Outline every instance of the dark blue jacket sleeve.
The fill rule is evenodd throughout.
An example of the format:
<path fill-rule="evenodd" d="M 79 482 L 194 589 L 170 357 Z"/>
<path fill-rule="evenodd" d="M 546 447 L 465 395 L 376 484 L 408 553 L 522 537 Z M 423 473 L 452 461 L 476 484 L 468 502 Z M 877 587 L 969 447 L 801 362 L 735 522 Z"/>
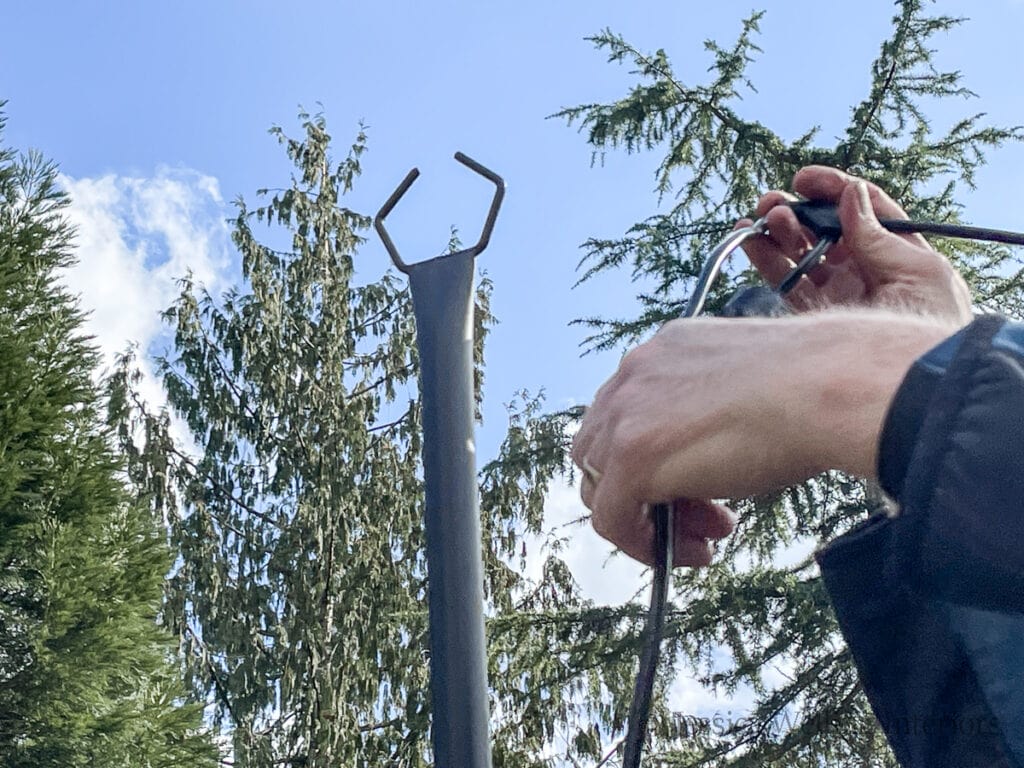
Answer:
<path fill-rule="evenodd" d="M 906 376 L 890 408 L 880 444 L 879 475 L 883 487 L 898 504 L 897 516 L 877 515 L 818 553 L 818 562 L 866 692 L 901 764 L 909 768 L 944 766 L 992 766 L 996 768 L 1024 768 L 1024 326 L 986 315 L 920 359 Z"/>

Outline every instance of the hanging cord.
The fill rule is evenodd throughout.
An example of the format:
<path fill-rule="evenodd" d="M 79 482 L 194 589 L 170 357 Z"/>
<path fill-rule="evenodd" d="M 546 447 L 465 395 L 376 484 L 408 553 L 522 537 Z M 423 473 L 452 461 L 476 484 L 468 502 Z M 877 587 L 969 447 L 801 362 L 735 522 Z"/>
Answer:
<path fill-rule="evenodd" d="M 639 669 L 629 713 L 622 768 L 639 768 L 647 730 L 662 636 L 674 553 L 673 506 L 669 504 L 656 504 L 647 508 L 655 526 L 655 568 Z M 841 238 L 842 230 L 835 204 L 825 201 L 803 201 L 789 204 L 800 222 L 819 239 L 774 291 L 759 287 L 742 289 L 729 301 L 723 314 L 731 316 L 774 316 L 785 313 L 784 296 L 798 283 L 800 278 L 816 266 L 829 247 Z M 735 230 L 719 243 L 706 260 L 682 317 L 689 318 L 698 315 L 702 310 L 713 282 L 731 253 L 750 237 L 767 233 L 767 221 L 762 217 L 749 226 Z M 1013 245 L 1024 245 L 1024 233 L 935 222 L 892 219 L 880 219 L 880 224 L 890 232 L 932 234 L 946 237 L 997 242 Z M 755 301 L 744 301 L 746 297 L 755 297 Z"/>
<path fill-rule="evenodd" d="M 655 528 L 655 551 L 658 557 L 655 562 L 650 605 L 645 630 L 646 635 L 628 717 L 629 724 L 624 745 L 623 766 L 639 766 L 649 718 L 654 683 L 660 652 L 671 570 L 674 557 L 674 514 L 670 505 L 657 505 L 652 512 Z"/>
<path fill-rule="evenodd" d="M 645 629 L 639 669 L 629 713 L 624 749 L 623 768 L 639 768 L 649 717 L 664 625 L 667 598 L 674 557 L 674 517 L 672 504 L 656 504 L 645 510 L 652 516 L 655 529 L 655 562 L 650 604 Z M 728 256 L 746 239 L 765 232 L 766 220 L 760 219 L 748 227 L 735 230 L 714 249 L 707 259 L 683 314 L 684 318 L 694 317 L 701 312 L 714 279 L 720 272 Z"/>

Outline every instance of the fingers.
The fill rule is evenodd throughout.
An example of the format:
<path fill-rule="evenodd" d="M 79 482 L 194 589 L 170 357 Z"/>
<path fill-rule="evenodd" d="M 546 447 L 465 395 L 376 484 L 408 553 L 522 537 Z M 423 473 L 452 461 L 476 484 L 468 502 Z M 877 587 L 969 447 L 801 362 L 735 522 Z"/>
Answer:
<path fill-rule="evenodd" d="M 594 439 L 594 435 L 599 433 L 604 421 L 602 417 L 603 411 L 600 405 L 617 389 L 618 383 L 621 379 L 621 364 L 619 369 L 598 389 L 590 406 L 586 409 L 579 429 L 573 440 L 571 455 L 573 462 L 584 470 L 584 462 L 593 460 L 590 454 Z M 600 471 L 600 464 L 592 466 Z"/>
<path fill-rule="evenodd" d="M 724 505 L 702 500 L 681 500 L 673 503 L 674 527 L 673 566 L 701 567 L 711 563 L 714 552 L 712 541 L 724 538 L 732 533 L 736 526 L 737 518 L 734 512 Z M 632 504 L 628 509 L 623 508 L 610 513 L 600 502 L 594 509 L 592 521 L 595 532 L 615 545 L 623 552 L 633 558 L 648 565 L 653 565 L 656 559 L 654 524 L 649 505 Z M 587 479 L 584 484 L 584 495 L 593 498 L 593 482 Z M 601 499 L 606 500 L 609 494 L 601 492 Z M 585 492 L 588 485 L 592 489 L 590 493 Z"/>
<path fill-rule="evenodd" d="M 922 254 L 936 255 L 926 261 L 941 261 L 941 257 L 930 248 L 920 235 L 906 237 L 893 234 L 879 224 L 868 183 L 858 180 L 844 188 L 838 204 L 838 211 L 843 230 L 843 240 L 853 258 L 878 280 L 886 282 L 896 275 L 916 268 Z M 923 245 L 926 250 L 911 248 L 907 240 L 916 245 Z"/>
<path fill-rule="evenodd" d="M 713 561 L 714 547 L 712 540 L 723 539 L 735 530 L 737 519 L 736 514 L 726 506 L 709 501 L 695 500 L 678 500 L 673 505 L 675 539 L 673 563 L 674 567 L 686 566 L 695 567 L 705 567 Z"/>
<path fill-rule="evenodd" d="M 631 505 L 623 515 L 623 510 L 611 510 L 600 503 L 590 508 L 593 512 L 591 520 L 594 531 L 600 536 L 613 544 L 630 557 L 648 565 L 653 565 L 655 559 L 654 542 L 655 534 L 653 521 L 643 505 Z"/>
<path fill-rule="evenodd" d="M 862 180 L 838 169 L 824 166 L 808 166 L 798 171 L 793 178 L 793 189 L 802 196 L 810 200 L 826 200 L 837 203 L 846 189 Z M 874 184 L 864 182 L 867 186 L 873 209 L 879 217 L 907 219 L 907 214 L 888 194 Z"/>
<path fill-rule="evenodd" d="M 678 536 L 689 536 L 713 539 L 720 539 L 730 535 L 735 528 L 737 520 L 735 513 L 724 505 L 702 500 L 678 500 L 672 505 L 675 518 L 675 530 Z"/>
<path fill-rule="evenodd" d="M 772 218 L 784 220 L 786 212 L 792 217 L 796 232 L 783 226 L 770 228 L 770 235 L 762 235 L 748 238 L 741 246 L 750 261 L 770 285 L 777 285 L 794 268 L 795 262 L 791 255 L 797 255 L 807 247 L 795 217 L 788 208 L 778 208 L 779 214 L 772 210 Z M 742 220 L 738 225 L 749 226 L 750 220 Z"/>
<path fill-rule="evenodd" d="M 750 261 L 769 285 L 778 286 L 797 264 L 793 256 L 802 255 L 810 246 L 809 237 L 787 205 L 768 210 L 769 234 L 749 238 L 741 246 Z M 823 264 L 807 273 L 786 296 L 787 303 L 797 310 L 811 309 L 817 305 L 814 288 L 823 284 L 829 279 L 829 269 Z M 746 226 L 750 224 L 750 220 L 741 220 L 736 226 Z"/>
<path fill-rule="evenodd" d="M 797 196 L 778 190 L 773 190 L 764 194 L 759 200 L 756 209 L 756 215 L 760 217 L 764 216 L 777 207 L 786 205 L 798 200 Z"/>
<path fill-rule="evenodd" d="M 606 454 L 604 443 L 588 436 L 600 428 L 585 423 L 574 442 L 573 459 L 581 468 L 580 494 L 583 502 L 592 512 L 591 522 L 595 531 L 629 556 L 650 566 L 655 561 L 654 540 L 654 525 L 641 491 L 643 479 L 625 471 L 624 463 Z M 730 534 L 736 526 L 736 515 L 723 505 L 708 501 L 687 500 L 675 502 L 672 506 L 675 533 L 674 566 L 701 566 L 709 564 L 714 552 L 709 540 L 720 539 Z"/>
<path fill-rule="evenodd" d="M 808 166 L 795 173 L 792 186 L 797 194 L 808 200 L 823 200 L 838 203 L 846 191 L 861 183 L 866 185 L 871 210 L 877 218 L 908 219 L 906 212 L 883 190 L 876 185 L 846 173 L 838 169 L 824 166 Z M 774 239 L 781 245 L 798 244 L 796 232 L 803 231 L 795 217 L 787 208 L 786 204 L 798 200 L 795 196 L 779 191 L 774 191 L 765 194 L 758 202 L 757 215 L 769 217 L 769 229 Z M 904 238 L 926 246 L 926 240 L 920 235 L 909 235 Z"/>
<path fill-rule="evenodd" d="M 907 219 L 907 213 L 880 188 L 837 169 L 821 166 L 807 166 L 794 175 L 793 189 L 807 199 L 836 202 L 844 236 L 830 251 L 827 263 L 812 270 L 789 295 L 788 300 L 797 309 L 815 308 L 820 302 L 818 289 L 826 287 L 830 300 L 848 300 L 859 295 L 860 290 L 872 290 L 875 286 L 889 282 L 899 275 L 937 268 L 941 259 L 920 235 L 895 235 L 882 227 L 877 218 Z M 810 233 L 800 225 L 788 204 L 797 198 L 780 191 L 764 194 L 757 205 L 757 213 L 767 220 L 768 235 L 750 239 L 743 246 L 750 260 L 770 284 L 778 285 L 791 270 L 795 262 L 811 245 Z M 859 283 L 853 286 L 853 296 L 842 296 L 838 285 L 830 285 L 836 275 L 845 275 L 852 270 L 859 278 Z M 852 266 L 844 266 L 850 257 L 857 263 Z"/>
<path fill-rule="evenodd" d="M 799 194 L 811 200 L 826 200 L 839 203 L 845 192 L 862 182 L 866 187 L 870 208 L 876 218 L 905 219 L 909 218 L 906 212 L 883 190 L 876 185 L 848 174 L 838 169 L 822 166 L 809 166 L 798 171 L 793 180 L 793 188 Z M 922 235 L 904 235 L 900 238 L 922 245 L 927 246 L 927 242 Z M 844 237 L 847 232 L 847 225 L 843 223 Z"/>
<path fill-rule="evenodd" d="M 756 213 L 766 220 L 767 234 L 749 239 L 742 246 L 749 259 L 769 284 L 778 285 L 791 272 L 800 256 L 813 246 L 814 240 L 809 231 L 801 225 L 788 204 L 798 200 L 795 196 L 777 190 L 765 194 L 758 202 Z M 828 275 L 824 270 L 816 269 L 807 275 L 790 294 L 791 302 L 799 308 L 804 302 L 808 290 L 827 281 Z M 746 220 L 742 224 L 750 223 Z"/>
<path fill-rule="evenodd" d="M 581 471 L 580 492 L 581 500 L 588 509 L 591 509 L 594 499 L 594 494 L 596 487 L 597 479 L 585 471 Z"/>
<path fill-rule="evenodd" d="M 674 519 L 673 567 L 704 567 L 712 562 L 715 551 L 714 541 L 724 538 L 732 533 L 736 525 L 736 515 L 726 506 L 712 502 L 700 500 L 680 500 L 673 503 L 672 510 Z M 650 547 L 651 557 L 649 563 L 653 564 L 653 542 Z"/>
<path fill-rule="evenodd" d="M 714 554 L 714 546 L 708 540 L 696 537 L 683 537 L 677 536 L 673 550 L 673 567 L 687 566 L 692 567 L 704 567 L 711 564 Z"/>

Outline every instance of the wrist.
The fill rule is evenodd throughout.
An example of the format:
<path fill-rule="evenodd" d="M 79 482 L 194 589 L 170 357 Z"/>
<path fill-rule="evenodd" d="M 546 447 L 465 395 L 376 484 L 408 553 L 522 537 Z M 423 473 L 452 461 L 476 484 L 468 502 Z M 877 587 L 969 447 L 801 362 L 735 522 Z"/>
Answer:
<path fill-rule="evenodd" d="M 809 334 L 812 339 L 809 370 L 818 374 L 805 380 L 812 390 L 806 394 L 809 410 L 818 417 L 810 441 L 821 471 L 833 469 L 876 480 L 880 439 L 890 405 L 906 374 L 917 359 L 956 331 L 956 324 L 937 319 L 884 312 L 851 312 L 828 312 L 817 316 Z"/>

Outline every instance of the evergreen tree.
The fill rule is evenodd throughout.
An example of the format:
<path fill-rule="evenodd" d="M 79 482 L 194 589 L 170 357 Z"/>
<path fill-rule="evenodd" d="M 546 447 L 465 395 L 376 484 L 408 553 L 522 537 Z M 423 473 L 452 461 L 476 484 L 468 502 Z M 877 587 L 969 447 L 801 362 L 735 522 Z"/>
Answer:
<path fill-rule="evenodd" d="M 979 115 L 968 115 L 938 136 L 928 122 L 927 102 L 970 95 L 957 73 L 937 70 L 931 45 L 960 20 L 927 14 L 923 0 L 898 1 L 891 34 L 872 65 L 865 98 L 853 107 L 845 133 L 833 146 L 822 143 L 814 125 L 792 142 L 742 112 L 742 95 L 752 89 L 746 70 L 755 55 L 760 12 L 747 18 L 734 45 L 706 44 L 712 60 L 708 82 L 693 84 L 675 72 L 665 51 L 646 54 L 609 30 L 591 39 L 612 62 L 633 65 L 638 82 L 620 101 L 566 108 L 557 115 L 580 127 L 597 156 L 615 150 L 659 152 L 656 194 L 672 206 L 632 226 L 622 238 L 587 240 L 581 279 L 624 268 L 644 287 L 635 318 L 583 318 L 592 349 L 629 346 L 680 314 L 705 256 L 739 218 L 750 215 L 760 194 L 772 188 L 786 188 L 796 170 L 811 163 L 835 166 L 868 179 L 891 191 L 914 218 L 959 221 L 958 192 L 971 185 L 986 151 L 1022 137 L 1022 130 L 984 126 Z M 742 718 L 710 723 L 672 716 L 662 701 L 654 718 L 651 761 L 666 765 L 884 766 L 896 764 L 871 714 L 812 559 L 787 568 L 774 565 L 776 555 L 798 537 L 825 543 L 865 518 L 880 502 L 878 494 L 845 476 L 830 474 L 769 497 L 736 502 L 741 521 L 736 532 L 710 569 L 679 574 L 668 626 L 662 692 L 677 668 L 697 675 L 705 686 L 725 694 L 750 685 L 757 695 L 754 710 Z M 934 243 L 960 267 L 980 303 L 1020 317 L 1022 276 L 1010 248 L 953 239 Z M 747 270 L 721 278 L 708 305 L 711 312 L 753 275 Z M 784 684 L 768 685 L 762 675 L 770 665 L 788 670 Z M 724 665 L 713 653 L 722 647 L 730 658 Z"/>
<path fill-rule="evenodd" d="M 160 366 L 171 409 L 149 414 L 138 397 L 130 358 L 115 381 L 115 410 L 135 486 L 167 522 L 178 557 L 163 612 L 185 646 L 193 689 L 207 699 L 239 766 L 429 765 L 428 662 L 416 354 L 409 293 L 390 273 L 368 283 L 355 280 L 355 262 L 368 219 L 342 204 L 360 172 L 366 141 L 361 133 L 341 162 L 333 161 L 324 118 L 305 115 L 300 139 L 273 130 L 296 168 L 293 179 L 252 210 L 241 199 L 233 230 L 245 281 L 218 298 L 187 278 L 167 315 L 176 339 Z M 593 347 L 629 345 L 679 313 L 703 255 L 767 189 L 786 185 L 796 169 L 811 162 L 839 165 L 892 188 L 914 215 L 955 220 L 957 185 L 970 182 L 983 150 L 1018 137 L 1018 131 L 987 128 L 972 116 L 937 138 L 930 131 L 919 100 L 964 94 L 956 75 L 934 71 L 928 42 L 956 21 L 925 16 L 919 2 L 903 2 L 873 70 L 868 96 L 852 112 L 850 129 L 836 147 L 818 147 L 814 130 L 790 143 L 737 111 L 760 15 L 748 19 L 735 46 L 708 45 L 714 60 L 711 83 L 688 87 L 673 73 L 666 53 L 646 56 L 609 31 L 593 39 L 613 60 L 635 64 L 642 82 L 619 102 L 566 109 L 560 115 L 583 126 L 595 151 L 664 149 L 658 192 L 681 190 L 673 209 L 637 224 L 623 239 L 588 241 L 583 279 L 627 265 L 651 290 L 640 296 L 640 316 L 623 320 L 588 319 Z M 667 655 L 652 723 L 652 754 L 667 764 L 888 765 L 893 762 L 864 700 L 813 564 L 775 568 L 772 557 L 797 536 L 827 541 L 859 520 L 874 501 L 857 482 L 834 474 L 770 498 L 742 502 L 743 524 L 714 567 L 680 578 L 668 625 Z M 622 735 L 643 627 L 643 606 L 601 607 L 582 600 L 549 532 L 542 577 L 531 583 L 521 573 L 531 534 L 543 532 L 543 500 L 551 478 L 568 471 L 568 431 L 579 412 L 544 414 L 539 400 L 525 395 L 510 409 L 508 433 L 498 455 L 480 471 L 495 765 L 500 766 L 592 766 L 613 755 Z M 755 712 L 720 737 L 720 723 L 699 724 L 669 711 L 663 695 L 680 664 L 698 673 L 705 684 L 726 692 L 751 684 L 759 697 Z M 964 267 L 982 299 L 1016 311 L 1017 282 L 999 277 L 1011 254 L 998 246 L 943 241 L 939 245 Z M 478 384 L 482 383 L 490 285 L 482 280 L 477 296 Z M 793 678 L 781 687 L 766 686 L 760 674 L 768 663 L 786 664 Z M 717 286 L 711 307 L 751 275 L 741 272 Z M 190 438 L 173 439 L 173 418 L 181 419 Z M 714 650 L 724 645 L 733 663 L 714 664 Z"/>
<path fill-rule="evenodd" d="M 62 215 L 67 200 L 56 186 L 56 169 L 37 155 L 20 156 L 8 149 L 0 149 L 0 764 L 14 768 L 215 765 L 216 751 L 201 730 L 201 710 L 181 704 L 185 691 L 170 635 L 156 624 L 164 577 L 171 565 L 171 553 L 147 508 L 134 502 L 125 488 L 100 394 L 92 378 L 98 356 L 82 332 L 82 316 L 73 299 L 57 282 L 59 270 L 70 264 L 72 233 Z"/>
<path fill-rule="evenodd" d="M 289 187 L 259 192 L 270 200 L 252 210 L 240 199 L 232 237 L 241 257 L 244 285 L 215 298 L 187 277 L 166 317 L 174 330 L 174 349 L 159 362 L 170 408 L 161 414 L 148 412 L 138 395 L 132 361 L 126 357 L 115 380 L 114 403 L 133 482 L 167 523 L 180 559 L 169 584 L 164 616 L 181 636 L 194 689 L 209 701 L 217 723 L 232 740 L 234 764 L 241 766 L 422 766 L 430 764 L 427 619 L 417 355 L 410 293 L 391 273 L 361 284 L 355 280 L 355 255 L 369 219 L 341 204 L 360 172 L 367 139 L 361 132 L 342 161 L 334 162 L 324 118 L 302 114 L 304 134 L 298 140 L 273 129 L 296 169 Z M 557 705 L 563 687 L 574 684 L 554 646 L 576 650 L 569 630 L 560 625 L 562 611 L 586 611 L 564 566 L 552 558 L 542 584 L 528 584 L 521 574 L 526 532 L 539 532 L 546 482 L 566 465 L 564 435 L 569 416 L 539 417 L 537 400 L 526 396 L 510 411 L 510 431 L 499 459 L 481 473 L 497 765 L 550 765 L 543 751 L 567 713 Z M 481 396 L 483 343 L 492 320 L 488 307 L 491 286 L 485 278 L 476 293 L 477 385 Z M 172 418 L 180 417 L 190 440 L 173 439 Z"/>

